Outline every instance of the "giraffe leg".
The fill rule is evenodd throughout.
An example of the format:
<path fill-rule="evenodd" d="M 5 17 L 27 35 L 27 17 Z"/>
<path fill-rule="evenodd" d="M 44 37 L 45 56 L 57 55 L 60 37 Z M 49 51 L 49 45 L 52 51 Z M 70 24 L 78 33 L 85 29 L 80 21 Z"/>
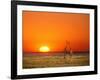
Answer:
<path fill-rule="evenodd" d="M 70 62 L 69 60 L 70 64 L 72 60 L 72 50 L 70 53 Z"/>

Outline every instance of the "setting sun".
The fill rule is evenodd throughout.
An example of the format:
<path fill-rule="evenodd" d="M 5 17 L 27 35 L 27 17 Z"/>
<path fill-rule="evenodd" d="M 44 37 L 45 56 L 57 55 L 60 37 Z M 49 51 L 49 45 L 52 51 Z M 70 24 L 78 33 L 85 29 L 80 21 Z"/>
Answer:
<path fill-rule="evenodd" d="M 43 46 L 42 47 L 41 46 L 39 50 L 41 51 L 39 52 L 49 52 L 50 50 L 47 46 Z"/>

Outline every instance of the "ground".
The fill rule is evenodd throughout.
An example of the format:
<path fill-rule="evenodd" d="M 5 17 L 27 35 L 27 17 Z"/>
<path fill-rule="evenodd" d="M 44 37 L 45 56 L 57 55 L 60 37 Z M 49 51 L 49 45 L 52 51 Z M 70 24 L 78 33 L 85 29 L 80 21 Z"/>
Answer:
<path fill-rule="evenodd" d="M 24 54 L 23 57 L 23 67 L 24 69 L 31 68 L 38 68 L 53 67 L 62 67 L 77 66 L 88 66 L 89 64 L 89 54 L 87 53 L 77 53 L 79 54 L 76 53 L 71 56 L 67 54 L 65 59 L 63 55 L 37 55 L 26 53 L 28 54 Z"/>

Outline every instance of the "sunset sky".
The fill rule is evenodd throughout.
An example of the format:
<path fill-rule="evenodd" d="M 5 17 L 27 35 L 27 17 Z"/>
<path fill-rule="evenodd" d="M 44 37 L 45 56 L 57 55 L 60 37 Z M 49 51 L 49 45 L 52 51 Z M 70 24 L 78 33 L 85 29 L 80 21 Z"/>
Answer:
<path fill-rule="evenodd" d="M 61 51 L 63 51 L 65 46 L 66 40 L 70 42 L 70 45 L 73 51 L 89 51 L 89 21 L 90 23 L 89 18 L 89 14 L 75 13 L 64 13 L 56 12 L 58 13 L 52 12 L 41 12 L 23 11 L 22 17 L 23 25 L 22 24 L 23 28 L 23 52 L 39 52 L 39 49 L 43 46 L 47 46 L 50 50 L 51 52 L 58 51 L 56 52 Z"/>

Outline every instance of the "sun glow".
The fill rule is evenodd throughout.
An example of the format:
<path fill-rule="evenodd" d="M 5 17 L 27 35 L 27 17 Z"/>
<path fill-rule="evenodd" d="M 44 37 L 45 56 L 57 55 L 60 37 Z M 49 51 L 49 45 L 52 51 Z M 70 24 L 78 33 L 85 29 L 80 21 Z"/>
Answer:
<path fill-rule="evenodd" d="M 45 46 L 41 46 L 43 47 L 40 47 L 39 51 L 40 49 L 40 52 L 49 52 L 50 51 L 49 47 Z"/>

